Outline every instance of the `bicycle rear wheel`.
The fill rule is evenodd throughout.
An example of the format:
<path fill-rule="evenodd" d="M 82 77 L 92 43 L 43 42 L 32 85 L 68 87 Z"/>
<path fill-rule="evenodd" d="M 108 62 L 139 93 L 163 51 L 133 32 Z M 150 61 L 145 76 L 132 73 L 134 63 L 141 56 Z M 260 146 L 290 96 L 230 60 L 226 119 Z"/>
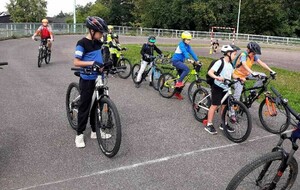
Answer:
<path fill-rule="evenodd" d="M 154 69 L 153 67 L 152 74 L 152 78 L 153 88 L 156 90 L 158 90 L 158 81 L 160 77 L 162 74 L 162 73 L 161 69 L 160 69 L 156 67 Z"/>
<path fill-rule="evenodd" d="M 80 94 L 79 84 L 74 82 L 68 86 L 68 87 L 66 95 L 66 107 L 67 117 L 71 127 L 75 130 L 77 129 L 78 121 L 78 110 L 79 106 Z"/>
<path fill-rule="evenodd" d="M 289 127 L 291 118 L 289 110 L 284 106 L 279 103 L 277 104 L 273 98 L 266 97 L 261 103 L 259 107 L 259 118 L 264 128 L 268 131 L 275 134 L 279 134 L 283 132 Z"/>
<path fill-rule="evenodd" d="M 96 130 L 97 138 L 100 149 L 107 157 L 111 157 L 115 156 L 118 152 L 120 148 L 121 142 L 121 124 L 119 114 L 117 109 L 115 105 L 112 100 L 106 97 L 104 97 L 99 100 L 101 101 L 96 102 L 95 119 Z M 110 138 L 106 138 L 104 137 L 108 134 L 112 136 Z"/>
<path fill-rule="evenodd" d="M 118 75 L 120 78 L 127 79 L 130 75 L 132 70 L 132 66 L 130 62 L 127 58 L 122 58 L 121 60 L 120 58 L 117 64 L 117 67 L 121 67 L 121 72 L 118 73 Z"/>
<path fill-rule="evenodd" d="M 200 87 L 194 92 L 192 102 L 193 110 L 195 119 L 199 121 L 199 122 L 203 122 L 203 120 L 207 119 L 208 111 L 211 105 L 211 99 L 210 95 L 207 91 L 206 89 Z"/>
<path fill-rule="evenodd" d="M 248 109 L 247 108 L 244 104 L 238 101 L 233 100 L 229 100 L 229 106 L 228 104 L 226 105 L 222 114 L 222 125 L 224 130 L 223 130 L 226 137 L 230 140 L 236 143 L 240 143 L 245 141 L 249 136 L 251 132 L 252 128 L 252 121 L 251 116 Z M 228 125 L 235 130 L 233 131 L 228 131 L 227 126 Z M 225 125 L 225 122 L 227 122 L 227 125 Z"/>
<path fill-rule="evenodd" d="M 166 98 L 171 98 L 175 93 L 175 88 L 176 80 L 174 76 L 169 73 L 165 73 L 161 75 L 158 81 L 158 88 L 160 95 Z"/>
<path fill-rule="evenodd" d="M 258 158 L 252 162 L 243 167 L 232 179 L 225 190 L 255 190 L 253 189 L 265 190 L 269 189 L 273 179 L 276 175 L 278 173 L 278 169 L 283 159 L 283 152 L 271 152 L 264 155 Z M 298 171 L 298 166 L 297 162 L 294 157 L 293 157 L 287 167 L 276 186 L 276 189 L 286 190 L 291 189 L 297 177 Z"/>
<path fill-rule="evenodd" d="M 43 59 L 43 51 L 40 47 L 38 57 L 38 67 L 42 67 L 41 66 Z"/>
<path fill-rule="evenodd" d="M 137 76 L 140 69 L 140 64 L 135 64 L 132 69 L 131 76 L 132 74 L 132 79 L 135 84 L 139 84 L 140 82 L 135 81 L 137 80 Z M 141 81 L 143 80 L 142 78 Z"/>

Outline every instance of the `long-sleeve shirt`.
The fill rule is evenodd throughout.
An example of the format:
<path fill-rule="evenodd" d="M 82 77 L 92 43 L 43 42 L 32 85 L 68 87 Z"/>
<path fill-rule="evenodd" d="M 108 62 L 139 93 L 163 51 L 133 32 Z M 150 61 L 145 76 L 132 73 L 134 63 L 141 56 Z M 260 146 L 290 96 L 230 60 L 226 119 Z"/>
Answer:
<path fill-rule="evenodd" d="M 162 54 L 162 52 L 155 44 L 153 45 L 149 45 L 148 43 L 144 43 L 146 44 L 143 44 L 143 46 L 140 52 L 142 56 L 142 59 L 145 61 L 149 62 L 151 60 L 145 55 L 153 56 L 154 54 L 154 49 L 158 54 Z"/>
<path fill-rule="evenodd" d="M 195 61 L 198 61 L 197 55 L 195 54 L 190 45 L 187 44 L 182 41 L 178 44 L 178 46 L 175 51 L 175 53 L 172 58 L 172 61 L 179 61 L 183 62 L 186 60 L 184 59 L 188 59 L 191 57 L 188 55 L 191 55 Z"/>

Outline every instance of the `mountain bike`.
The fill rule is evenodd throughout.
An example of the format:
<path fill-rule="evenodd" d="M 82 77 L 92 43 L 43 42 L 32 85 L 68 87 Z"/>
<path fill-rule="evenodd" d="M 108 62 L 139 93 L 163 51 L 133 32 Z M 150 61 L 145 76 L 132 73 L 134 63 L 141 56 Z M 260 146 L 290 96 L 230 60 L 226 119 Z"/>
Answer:
<path fill-rule="evenodd" d="M 247 88 L 243 84 L 243 89 L 240 101 L 244 103 L 247 107 L 248 108 L 250 108 L 255 101 L 262 95 L 260 94 L 264 94 L 264 98 L 262 102 L 260 104 L 258 112 L 259 118 L 264 128 L 268 131 L 275 134 L 279 134 L 283 132 L 289 127 L 290 123 L 290 114 L 288 109 L 282 105 L 275 102 L 275 97 L 269 92 L 267 87 L 271 80 L 269 79 L 275 79 L 276 73 L 270 73 L 270 76 L 256 76 L 258 77 L 262 80 L 263 84 L 263 85 L 259 87 L 255 87 Z M 274 125 L 274 121 L 276 121 L 276 125 Z M 258 92 L 255 91 L 258 90 Z"/>
<path fill-rule="evenodd" d="M 50 63 L 51 56 L 51 52 L 48 49 L 47 44 L 50 39 L 42 39 L 41 38 L 39 47 L 38 60 L 38 67 L 41 67 L 42 62 L 43 62 L 44 59 L 45 61 L 45 63 L 48 64 Z M 37 37 L 36 39 L 35 37 L 35 41 L 38 41 Z"/>
<path fill-rule="evenodd" d="M 79 77 L 81 73 L 91 74 L 97 73 L 98 75 L 92 99 L 90 110 L 90 114 L 93 107 L 95 107 L 95 125 L 98 144 L 101 150 L 107 157 L 111 157 L 115 156 L 118 152 L 120 147 L 121 141 L 121 123 L 119 115 L 117 108 L 114 103 L 110 98 L 108 94 L 109 89 L 107 85 L 103 83 L 103 76 L 101 71 L 100 73 L 98 68 L 83 68 L 72 68 L 71 70 L 75 70 L 74 74 Z M 66 105 L 67 117 L 70 124 L 75 131 L 77 127 L 78 115 L 78 111 L 80 100 L 80 91 L 79 84 L 73 81 L 68 87 L 66 95 Z M 112 138 L 102 138 L 101 133 L 110 134 Z"/>
<path fill-rule="evenodd" d="M 168 70 L 172 70 L 176 72 L 176 78 L 170 71 L 161 75 L 158 81 L 158 89 L 161 96 L 166 98 L 170 98 L 177 92 L 181 92 L 183 88 L 184 87 L 179 88 L 175 87 L 176 82 L 178 81 L 180 77 L 178 73 L 178 71 L 173 65 L 170 69 L 169 65 L 168 67 L 161 66 L 163 67 L 160 68 Z M 196 89 L 201 87 L 201 83 L 204 82 L 206 83 L 206 80 L 201 78 L 199 73 L 201 69 L 202 65 L 201 63 L 197 65 L 195 61 L 193 64 L 193 68 L 189 73 L 183 80 L 184 86 L 188 81 L 192 80 L 188 88 L 188 96 L 190 101 L 192 102 L 193 93 L 194 93 Z"/>
<path fill-rule="evenodd" d="M 0 66 L 8 65 L 8 62 L 0 62 Z M 1 66 L 0 69 L 3 69 Z"/>
<path fill-rule="evenodd" d="M 134 82 L 136 87 L 139 88 L 142 82 L 146 80 L 146 79 L 150 72 L 152 79 L 152 87 L 156 90 L 158 90 L 158 80 L 161 75 L 162 75 L 162 70 L 156 66 L 158 65 L 156 64 L 157 60 L 161 58 L 161 56 L 151 56 L 150 59 L 153 60 L 151 66 L 148 64 L 146 68 L 142 74 L 141 80 L 140 81 L 136 81 L 138 73 L 140 69 L 140 64 L 135 64 L 132 69 L 132 76 L 133 82 Z"/>
<path fill-rule="evenodd" d="M 228 91 L 224 96 L 221 101 L 221 105 L 227 100 L 226 105 L 223 112 L 221 116 L 222 122 L 223 131 L 226 137 L 230 140 L 236 143 L 240 143 L 245 141 L 249 136 L 251 132 L 252 128 L 252 121 L 251 116 L 248 109 L 242 102 L 235 100 L 232 93 L 231 86 L 235 83 L 239 81 L 237 80 L 230 81 L 232 80 L 224 79 L 224 83 L 229 87 L 223 91 Z M 193 105 L 192 103 L 193 108 L 194 116 L 198 121 L 202 122 L 207 119 L 209 109 L 211 105 L 211 95 L 205 88 L 201 87 L 194 92 L 193 98 Z M 230 125 L 234 130 L 234 132 L 228 130 L 227 125 Z M 217 109 L 220 110 L 220 105 Z M 229 123 L 226 125 L 225 123 Z"/>
<path fill-rule="evenodd" d="M 129 59 L 125 58 L 124 53 L 123 55 L 123 51 L 125 51 L 128 49 L 123 47 L 121 51 L 118 51 L 117 56 L 118 60 L 116 68 L 117 69 L 120 71 L 117 71 L 118 76 L 123 79 L 127 79 L 131 74 L 132 68 L 131 61 L 130 63 Z"/>
<path fill-rule="evenodd" d="M 243 189 L 244 190 L 263 189 L 267 190 L 280 189 L 291 189 L 297 177 L 298 171 L 298 164 L 294 156 L 295 152 L 298 150 L 298 146 L 296 142 L 300 137 L 300 113 L 298 113 L 294 110 L 288 105 L 288 100 L 282 97 L 279 93 L 275 88 L 271 87 L 271 91 L 272 90 L 276 96 L 276 100 L 284 107 L 288 109 L 291 114 L 296 118 L 297 122 L 295 121 L 296 126 L 290 136 L 286 134 L 282 134 L 277 145 L 273 148 L 271 152 L 261 156 L 250 163 L 244 166 L 232 179 L 229 183 L 226 189 L 229 190 Z M 290 141 L 292 145 L 290 152 L 287 152 L 283 147 L 283 142 L 287 139 Z"/>

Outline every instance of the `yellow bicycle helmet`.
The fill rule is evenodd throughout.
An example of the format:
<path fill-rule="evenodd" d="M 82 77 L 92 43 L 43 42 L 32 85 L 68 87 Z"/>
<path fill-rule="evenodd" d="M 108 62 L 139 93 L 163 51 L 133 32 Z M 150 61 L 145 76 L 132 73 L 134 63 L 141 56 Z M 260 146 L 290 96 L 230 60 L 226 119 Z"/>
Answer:
<path fill-rule="evenodd" d="M 188 39 L 188 40 L 192 39 L 192 36 L 190 32 L 186 31 L 185 31 L 181 34 L 181 38 L 184 39 Z"/>
<path fill-rule="evenodd" d="M 42 19 L 42 23 L 48 23 L 48 20 L 46 19 Z"/>
<path fill-rule="evenodd" d="M 113 29 L 114 27 L 112 25 L 108 25 L 108 29 Z"/>

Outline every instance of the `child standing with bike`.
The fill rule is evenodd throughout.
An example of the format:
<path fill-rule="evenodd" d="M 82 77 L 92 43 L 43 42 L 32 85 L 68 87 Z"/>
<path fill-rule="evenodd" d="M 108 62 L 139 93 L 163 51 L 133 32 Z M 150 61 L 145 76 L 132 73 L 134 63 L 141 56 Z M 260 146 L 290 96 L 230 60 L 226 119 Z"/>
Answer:
<path fill-rule="evenodd" d="M 190 71 L 187 65 L 184 64 L 185 59 L 192 63 L 194 61 L 190 60 L 190 54 L 196 62 L 198 64 L 200 63 L 196 55 L 189 44 L 190 44 L 192 37 L 191 33 L 184 31 L 181 35 L 182 41 L 179 43 L 171 60 L 172 61 L 172 65 L 177 69 L 180 76 L 180 77 L 177 83 L 176 81 L 175 87 L 177 88 L 181 88 L 184 86 L 183 79 L 187 76 Z M 182 100 L 183 98 L 179 91 L 174 94 L 179 100 Z"/>
<path fill-rule="evenodd" d="M 142 75 L 146 68 L 149 63 L 151 67 L 152 66 L 154 51 L 155 51 L 160 55 L 162 55 L 162 51 L 155 45 L 156 41 L 156 39 L 154 36 L 150 36 L 148 39 L 148 42 L 143 44 L 142 48 L 140 52 L 142 56 L 141 65 L 141 66 L 137 75 L 137 80 L 135 81 L 139 82 L 141 81 Z M 149 82 L 150 80 L 149 86 L 153 86 L 152 81 L 152 73 L 150 73 Z M 138 86 L 137 84 L 136 87 Z"/>
<path fill-rule="evenodd" d="M 102 43 L 100 40 L 103 35 L 103 33 L 107 31 L 107 25 L 103 19 L 95 16 L 89 16 L 86 20 L 86 27 L 88 28 L 89 32 L 86 37 L 78 41 L 76 47 L 74 63 L 75 67 L 89 68 L 96 67 L 103 67 L 103 63 L 101 51 Z M 83 133 L 86 128 L 86 126 L 89 116 L 89 112 L 91 104 L 92 97 L 95 86 L 95 81 L 97 77 L 97 74 L 92 73 L 88 75 L 83 72 L 80 75 L 79 88 L 80 86 L 80 100 L 78 112 L 78 123 L 77 134 L 75 140 L 76 147 L 81 148 L 85 147 L 84 137 Z M 91 109 L 90 124 L 92 129 L 91 136 L 92 139 L 96 139 L 95 120 L 95 109 Z M 100 130 L 101 137 L 105 138 L 109 138 L 112 136 L 110 134 L 106 134 Z"/>
<path fill-rule="evenodd" d="M 241 53 L 234 61 L 236 65 L 234 66 L 236 67 L 233 74 L 233 78 L 238 78 L 242 80 L 244 83 L 246 80 L 246 78 L 254 80 L 257 80 L 255 84 L 254 83 L 254 87 L 258 87 L 263 85 L 263 83 L 259 76 L 267 76 L 263 73 L 255 72 L 251 70 L 252 66 L 256 61 L 259 65 L 268 70 L 274 75 L 277 73 L 270 68 L 269 68 L 267 64 L 260 60 L 258 56 L 256 55 L 261 55 L 261 47 L 255 42 L 251 42 L 247 44 L 247 49 L 246 51 Z M 240 100 L 243 88 L 243 84 L 240 82 L 236 82 L 235 85 L 234 97 L 236 100 Z M 255 97 L 256 92 L 252 90 L 251 94 Z"/>
<path fill-rule="evenodd" d="M 124 50 L 126 50 L 126 48 L 121 48 L 121 46 L 119 42 L 119 37 L 117 33 L 112 33 L 111 35 L 111 39 L 112 39 L 109 43 L 109 49 L 112 61 L 113 61 L 113 66 L 116 67 L 117 65 L 118 59 L 117 55 L 119 51 Z"/>
<path fill-rule="evenodd" d="M 208 72 L 209 76 L 214 79 L 214 83 L 211 86 L 211 97 L 212 103 L 209 109 L 208 113 L 207 124 L 205 128 L 206 131 L 211 134 L 217 134 L 217 132 L 213 125 L 213 122 L 214 114 L 220 104 L 222 99 L 226 93 L 227 92 L 223 90 L 229 88 L 222 82 L 226 79 L 230 80 L 234 69 L 232 62 L 236 56 L 237 52 L 240 48 L 236 46 L 232 45 L 224 45 L 221 49 L 222 54 L 223 52 L 224 57 L 217 61 L 213 65 Z M 234 129 L 231 127 L 226 123 L 225 123 L 229 132 L 234 132 Z M 216 73 L 219 69 L 221 66 L 221 64 L 223 64 L 223 68 L 218 76 L 217 77 Z M 228 101 L 224 101 L 225 104 L 221 106 L 221 113 L 220 111 L 221 115 L 223 111 L 227 102 Z M 219 129 L 223 130 L 222 124 Z"/>

